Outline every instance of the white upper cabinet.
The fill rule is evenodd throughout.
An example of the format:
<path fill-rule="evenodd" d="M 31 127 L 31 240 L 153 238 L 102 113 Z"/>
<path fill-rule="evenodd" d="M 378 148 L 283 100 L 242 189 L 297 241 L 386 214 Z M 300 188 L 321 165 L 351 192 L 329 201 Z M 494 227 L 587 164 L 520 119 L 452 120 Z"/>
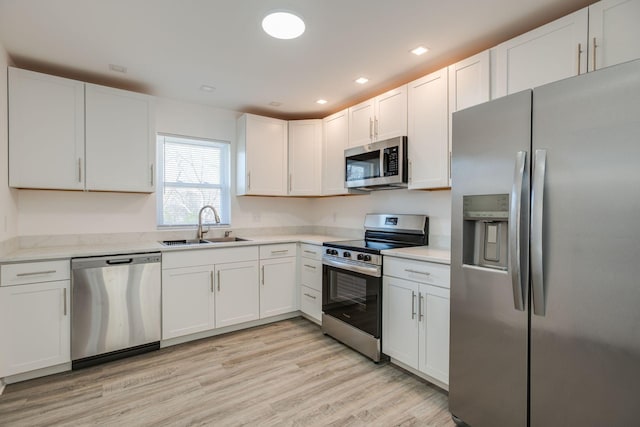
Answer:
<path fill-rule="evenodd" d="M 84 189 L 84 135 L 85 130 L 84 113 L 84 83 L 77 81 L 9 67 L 8 73 L 9 117 L 9 183 L 10 187 L 27 188 L 80 190 Z"/>
<path fill-rule="evenodd" d="M 344 150 L 348 148 L 349 140 L 349 118 L 348 111 L 346 109 L 323 119 L 323 124 L 324 130 L 323 134 L 324 140 L 323 139 L 322 192 L 323 195 L 336 195 L 347 194 L 347 190 L 344 185 L 345 179 L 345 165 Z"/>
<path fill-rule="evenodd" d="M 635 59 L 640 58 L 640 0 L 603 0 L 599 2 L 589 6 L 589 71 L 591 71 Z"/>
<path fill-rule="evenodd" d="M 289 147 L 289 194 L 297 196 L 316 196 L 321 195 L 322 151 L 322 120 L 307 120 L 289 121 Z"/>
<path fill-rule="evenodd" d="M 154 192 L 155 135 L 154 108 L 152 97 L 142 94 L 86 83 L 86 190 L 111 191 Z"/>
<path fill-rule="evenodd" d="M 448 76 L 447 69 L 445 68 L 409 83 L 408 98 L 408 148 L 409 170 L 409 189 L 429 189 L 444 188 L 449 186 L 449 169 L 448 110 Z"/>
<path fill-rule="evenodd" d="M 587 46 L 588 9 L 585 8 L 501 44 L 496 49 L 496 80 L 497 84 L 496 95 L 503 96 L 556 81 L 583 73 L 587 71 Z"/>
<path fill-rule="evenodd" d="M 282 196 L 287 195 L 287 165 L 288 125 L 287 121 L 249 114 L 244 114 L 238 120 L 237 134 L 238 138 L 237 151 L 237 195 L 259 195 Z"/>
<path fill-rule="evenodd" d="M 396 89 L 391 90 L 374 98 L 349 108 L 349 147 L 363 145 L 376 141 L 407 135 L 407 84 Z"/>

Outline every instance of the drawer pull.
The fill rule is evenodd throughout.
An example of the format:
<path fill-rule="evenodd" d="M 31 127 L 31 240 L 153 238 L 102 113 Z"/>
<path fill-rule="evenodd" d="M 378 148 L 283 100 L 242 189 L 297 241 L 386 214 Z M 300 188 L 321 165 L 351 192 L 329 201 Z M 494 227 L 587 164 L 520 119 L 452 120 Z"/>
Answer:
<path fill-rule="evenodd" d="M 304 295 L 308 297 L 313 299 L 314 301 L 316 298 L 316 296 L 311 295 L 307 293 L 304 293 Z"/>
<path fill-rule="evenodd" d="M 317 252 L 308 250 L 304 250 L 304 253 L 315 255 L 317 254 Z"/>
<path fill-rule="evenodd" d="M 406 272 L 411 273 L 424 275 L 429 276 L 432 274 L 429 272 L 427 272 L 410 269 L 405 269 Z"/>
<path fill-rule="evenodd" d="M 272 255 L 288 253 L 290 251 L 288 250 L 278 250 L 276 251 L 271 251 L 271 253 Z"/>
<path fill-rule="evenodd" d="M 316 267 L 311 265 L 305 264 L 304 263 L 304 267 L 310 268 L 315 270 L 316 268 Z"/>
<path fill-rule="evenodd" d="M 15 275 L 18 277 L 31 276 L 35 275 L 52 274 L 56 273 L 58 271 L 56 270 L 47 270 L 45 271 L 29 272 L 23 273 L 19 273 Z"/>

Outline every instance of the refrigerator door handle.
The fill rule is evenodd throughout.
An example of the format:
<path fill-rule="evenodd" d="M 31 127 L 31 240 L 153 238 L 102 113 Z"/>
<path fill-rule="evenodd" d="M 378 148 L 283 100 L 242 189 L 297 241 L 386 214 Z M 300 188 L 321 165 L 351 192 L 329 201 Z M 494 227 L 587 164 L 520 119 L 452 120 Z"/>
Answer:
<path fill-rule="evenodd" d="M 522 207 L 522 194 L 524 189 L 526 165 L 526 151 L 519 151 L 516 156 L 516 164 L 514 172 L 514 180 L 510 200 L 509 223 L 509 255 L 511 266 L 511 273 L 514 303 L 515 310 L 525 311 L 524 290 L 525 286 L 522 273 L 521 264 L 521 245 L 523 240 L 522 235 L 523 230 L 521 213 Z"/>
<path fill-rule="evenodd" d="M 533 172 L 533 176 L 531 218 L 531 250 L 530 254 L 531 260 L 532 296 L 533 300 L 533 311 L 535 315 L 545 316 L 545 298 L 543 268 L 543 205 L 545 181 L 546 163 L 546 150 L 535 150 Z"/>

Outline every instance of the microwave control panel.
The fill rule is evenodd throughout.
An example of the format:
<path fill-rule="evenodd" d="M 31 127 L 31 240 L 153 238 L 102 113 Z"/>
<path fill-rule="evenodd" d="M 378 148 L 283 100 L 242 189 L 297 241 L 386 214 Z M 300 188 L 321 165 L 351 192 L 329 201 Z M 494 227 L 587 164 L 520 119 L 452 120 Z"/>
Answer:
<path fill-rule="evenodd" d="M 383 158 L 384 166 L 384 176 L 395 176 L 399 175 L 399 146 L 384 148 Z"/>

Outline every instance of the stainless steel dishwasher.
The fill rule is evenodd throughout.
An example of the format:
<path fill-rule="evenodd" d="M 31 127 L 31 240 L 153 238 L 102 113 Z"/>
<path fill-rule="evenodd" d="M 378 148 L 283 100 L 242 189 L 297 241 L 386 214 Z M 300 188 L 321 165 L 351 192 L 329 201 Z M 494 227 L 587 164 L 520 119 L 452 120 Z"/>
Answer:
<path fill-rule="evenodd" d="M 79 258 L 71 259 L 72 276 L 71 291 L 71 348 L 72 368 L 76 369 L 152 350 L 158 349 L 161 336 L 161 253 L 140 254 Z"/>

